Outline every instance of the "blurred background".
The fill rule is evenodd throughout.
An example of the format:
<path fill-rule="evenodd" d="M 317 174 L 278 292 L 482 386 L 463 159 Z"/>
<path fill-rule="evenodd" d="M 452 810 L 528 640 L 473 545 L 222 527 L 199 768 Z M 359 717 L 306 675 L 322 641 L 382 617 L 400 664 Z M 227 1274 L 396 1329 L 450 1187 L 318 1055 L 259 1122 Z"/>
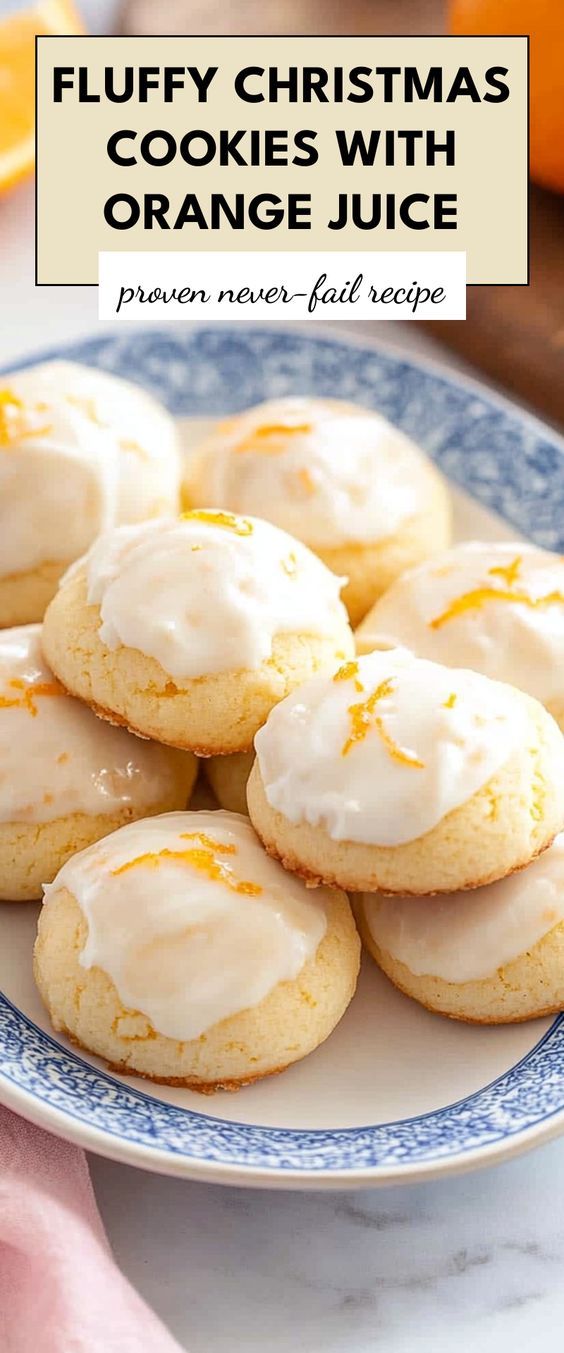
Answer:
<path fill-rule="evenodd" d="M 340 0 L 44 0 L 36 5 L 0 0 L 0 362 L 12 361 L 32 346 L 68 340 L 96 327 L 97 291 L 89 288 L 33 288 L 34 201 L 30 175 L 33 169 L 33 36 L 35 32 L 75 32 L 137 34 L 257 33 L 314 34 L 531 34 L 531 100 L 530 287 L 469 287 L 467 322 L 438 322 L 431 325 L 388 323 L 384 333 L 378 324 L 341 325 L 424 353 L 478 374 L 559 426 L 564 425 L 564 0 L 349 0 L 346 5 Z"/>

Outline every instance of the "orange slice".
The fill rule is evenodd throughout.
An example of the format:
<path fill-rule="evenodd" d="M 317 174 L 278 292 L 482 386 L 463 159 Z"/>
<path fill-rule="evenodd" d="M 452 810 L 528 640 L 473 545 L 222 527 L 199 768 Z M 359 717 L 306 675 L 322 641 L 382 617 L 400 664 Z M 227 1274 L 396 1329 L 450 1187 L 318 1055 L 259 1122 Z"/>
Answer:
<path fill-rule="evenodd" d="M 85 32 L 72 0 L 44 0 L 32 8 L 14 14 L 0 22 L 0 192 L 8 188 L 32 172 L 34 161 L 34 129 L 35 35 L 78 34 Z"/>

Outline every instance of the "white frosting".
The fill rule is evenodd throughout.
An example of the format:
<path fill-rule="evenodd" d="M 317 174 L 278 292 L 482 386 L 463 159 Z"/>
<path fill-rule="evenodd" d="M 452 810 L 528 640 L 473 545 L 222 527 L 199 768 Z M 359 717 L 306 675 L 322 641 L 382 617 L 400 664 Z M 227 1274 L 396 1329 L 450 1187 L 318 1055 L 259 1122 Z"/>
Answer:
<path fill-rule="evenodd" d="M 170 788 L 173 771 L 170 753 L 156 744 L 145 742 L 100 720 L 80 702 L 65 694 L 42 658 L 39 640 L 40 626 L 33 625 L 0 631 L 0 822 L 44 823 L 72 813 L 109 814 L 129 805 L 141 813 Z"/>
<path fill-rule="evenodd" d="M 467 666 L 498 680 L 508 681 L 547 704 L 559 700 L 564 706 L 564 557 L 518 542 L 487 544 L 474 542 L 457 547 L 403 575 L 380 600 L 357 632 L 360 651 L 383 645 L 404 645 L 420 656 L 452 666 Z"/>
<path fill-rule="evenodd" d="M 280 982 L 294 980 L 315 952 L 326 931 L 327 889 L 309 892 L 302 883 L 266 856 L 247 819 L 235 813 L 208 812 L 173 813 L 128 825 L 69 860 L 46 891 L 46 903 L 62 888 L 67 888 L 77 900 L 88 922 L 88 938 L 79 960 L 84 968 L 98 967 L 111 976 L 124 1006 L 144 1014 L 158 1033 L 183 1041 L 196 1038 L 220 1021 L 261 1002 Z"/>
<path fill-rule="evenodd" d="M 271 711 L 266 724 L 255 736 L 255 748 L 268 802 L 291 822 L 322 826 L 333 840 L 347 840 L 382 846 L 397 846 L 423 836 L 451 811 L 469 800 L 505 764 L 521 735 L 523 716 L 519 697 L 508 688 L 469 671 L 451 670 L 415 658 L 405 650 L 373 653 L 347 665 L 332 677 L 316 677 L 298 688 Z M 561 770 L 564 777 L 564 741 Z"/>
<path fill-rule="evenodd" d="M 288 398 L 266 402 L 218 425 L 196 455 L 191 496 L 196 505 L 210 502 L 234 511 L 267 517 L 314 548 L 378 541 L 390 536 L 421 508 L 422 496 L 428 492 L 429 468 L 420 450 L 380 414 L 339 401 L 302 398 Z"/>
<path fill-rule="evenodd" d="M 162 520 L 133 527 L 122 527 L 99 538 L 85 561 L 89 602 L 100 606 L 102 623 L 98 634 L 109 649 L 124 644 L 156 659 L 171 676 L 183 680 L 231 670 L 255 669 L 271 655 L 274 634 L 299 633 L 338 638 L 347 652 L 352 650 L 352 636 L 339 594 L 342 583 L 309 550 L 278 529 L 262 521 L 202 510 L 173 521 Z"/>
<path fill-rule="evenodd" d="M 180 464 L 174 420 L 141 388 L 110 375 L 68 362 L 51 362 L 0 377 L 0 577 L 25 572 L 47 563 L 65 563 L 83 554 L 99 532 L 120 521 L 129 522 L 177 510 L 180 475 Z"/>
<path fill-rule="evenodd" d="M 367 926 L 377 945 L 406 966 L 415 976 L 431 976 L 455 983 L 484 980 L 531 949 L 555 926 L 564 921 L 564 833 L 547 850 L 525 870 L 493 884 L 463 895 L 451 894 L 427 898 L 423 902 L 407 897 L 386 898 L 376 894 L 362 894 L 362 903 Z"/>

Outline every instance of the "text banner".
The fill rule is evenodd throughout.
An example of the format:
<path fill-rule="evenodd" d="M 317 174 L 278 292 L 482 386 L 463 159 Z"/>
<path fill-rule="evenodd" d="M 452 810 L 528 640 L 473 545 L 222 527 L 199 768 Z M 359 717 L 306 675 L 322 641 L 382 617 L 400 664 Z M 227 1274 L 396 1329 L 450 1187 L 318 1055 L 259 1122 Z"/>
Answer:
<path fill-rule="evenodd" d="M 99 318 L 104 321 L 240 320 L 259 319 L 281 320 L 374 319 L 465 319 L 466 255 L 460 251 L 429 253 L 412 252 L 344 253 L 271 252 L 266 254 L 223 252 L 169 254 L 138 251 L 127 253 L 108 251 L 99 254 Z"/>

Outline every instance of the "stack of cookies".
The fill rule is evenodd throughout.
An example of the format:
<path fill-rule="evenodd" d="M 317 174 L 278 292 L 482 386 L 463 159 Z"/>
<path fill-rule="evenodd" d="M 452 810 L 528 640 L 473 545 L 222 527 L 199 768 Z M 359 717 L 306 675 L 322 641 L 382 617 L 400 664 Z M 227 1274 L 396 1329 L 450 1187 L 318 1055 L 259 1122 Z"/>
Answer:
<path fill-rule="evenodd" d="M 10 510 L 0 591 L 5 628 L 0 638 L 0 747 L 6 771 L 0 782 L 0 895 L 13 901 L 45 894 L 35 951 L 35 979 L 56 1028 L 118 1069 L 207 1092 L 238 1086 L 282 1070 L 320 1045 L 340 1019 L 355 992 L 362 936 L 370 953 L 397 986 L 435 1010 L 461 1018 L 497 1021 L 529 1017 L 561 1007 L 564 996 L 560 957 L 564 917 L 564 739 L 555 719 L 564 713 L 564 685 L 558 678 L 564 646 L 564 563 L 531 547 L 463 547 L 432 557 L 449 543 L 449 504 L 444 482 L 418 449 L 377 414 L 329 400 L 278 400 L 228 420 L 198 449 L 183 483 L 174 426 L 165 411 L 124 383 L 65 363 L 15 374 L 0 396 L 0 442 L 11 451 L 2 461 Z M 199 763 L 204 766 L 222 808 L 196 811 L 188 806 Z M 24 482 L 37 471 L 36 529 L 29 529 Z"/>
<path fill-rule="evenodd" d="M 376 651 L 343 666 L 332 677 L 315 679 L 276 707 L 256 739 L 257 756 L 247 790 L 251 820 L 268 851 L 310 882 L 331 883 L 357 895 L 356 909 L 366 946 L 397 985 L 433 1009 L 467 1019 L 500 1021 L 531 1017 L 561 1007 L 564 997 L 563 962 L 545 972 L 536 944 L 552 931 L 549 948 L 564 949 L 564 842 L 556 837 L 564 823 L 564 738 L 552 717 L 537 701 L 512 687 L 465 669 L 449 668 L 415 657 L 404 649 Z"/>
<path fill-rule="evenodd" d="M 263 517 L 300 540 L 345 582 L 341 595 L 353 627 L 357 626 L 375 602 L 404 570 L 443 549 L 450 542 L 451 514 L 449 495 L 442 477 L 417 447 L 379 413 L 334 399 L 284 398 L 268 401 L 220 423 L 190 459 L 184 482 L 184 505 L 194 508 L 212 504 L 235 512 Z M 246 786 L 253 759 L 252 748 L 228 760 L 214 757 L 207 764 L 207 776 L 220 804 L 226 808 L 246 812 Z"/>
<path fill-rule="evenodd" d="M 0 390 L 0 627 L 0 899 L 34 900 L 68 857 L 129 820 L 185 806 L 197 774 L 195 757 L 136 739 L 124 730 L 101 724 L 87 707 L 70 698 L 46 663 L 39 623 L 67 567 L 90 546 L 98 534 L 118 524 L 168 516 L 179 511 L 182 466 L 174 421 L 145 391 L 110 375 L 67 362 L 49 362 L 10 375 Z"/>

